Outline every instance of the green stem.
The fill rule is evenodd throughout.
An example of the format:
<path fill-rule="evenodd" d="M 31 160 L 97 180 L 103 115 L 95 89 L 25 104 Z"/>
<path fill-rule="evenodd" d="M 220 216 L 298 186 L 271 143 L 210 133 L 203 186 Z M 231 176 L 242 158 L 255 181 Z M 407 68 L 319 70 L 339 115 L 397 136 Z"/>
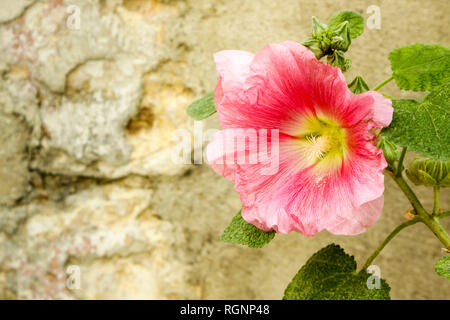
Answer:
<path fill-rule="evenodd" d="M 396 183 L 405 194 L 413 206 L 417 214 L 413 220 L 407 221 L 401 224 L 394 229 L 375 250 L 367 260 L 359 272 L 361 272 L 369 267 L 373 261 L 390 241 L 402 230 L 407 227 L 415 224 L 422 221 L 436 236 L 445 246 L 448 249 L 450 249 L 450 237 L 440 223 L 438 220 L 450 216 L 450 211 L 443 212 L 439 216 L 431 217 L 425 210 L 415 194 L 400 174 L 400 176 L 395 175 L 393 178 Z"/>
<path fill-rule="evenodd" d="M 421 221 L 420 219 L 416 217 L 413 220 L 404 222 L 395 228 L 383 241 L 376 249 L 372 254 L 367 260 L 359 272 L 365 270 L 370 266 L 373 261 L 389 242 L 402 230 L 407 227 L 417 223 Z"/>
<path fill-rule="evenodd" d="M 438 219 L 442 219 L 450 216 L 450 211 L 445 211 L 447 212 L 444 212 L 438 215 L 437 217 Z"/>
<path fill-rule="evenodd" d="M 400 176 L 401 176 L 403 169 L 403 162 L 406 155 L 407 149 L 407 147 L 404 147 L 402 150 L 398 163 L 397 169 L 395 173 L 397 177 Z"/>
<path fill-rule="evenodd" d="M 394 100 L 395 98 L 391 96 L 384 93 L 381 93 L 383 96 L 391 100 Z"/>
<path fill-rule="evenodd" d="M 434 186 L 434 201 L 433 214 L 434 216 L 438 215 L 439 211 L 440 202 L 439 198 L 440 194 L 440 187 L 438 186 Z"/>
<path fill-rule="evenodd" d="M 438 217 L 433 217 L 428 214 L 412 190 L 400 174 L 400 176 L 394 175 L 393 178 L 396 183 L 404 193 L 416 211 L 417 215 L 420 219 L 435 235 L 447 249 L 450 249 L 450 237 L 440 223 Z"/>
<path fill-rule="evenodd" d="M 380 83 L 374 88 L 371 90 L 376 91 L 394 79 L 393 76 L 390 76 L 390 77 L 386 79 Z"/>

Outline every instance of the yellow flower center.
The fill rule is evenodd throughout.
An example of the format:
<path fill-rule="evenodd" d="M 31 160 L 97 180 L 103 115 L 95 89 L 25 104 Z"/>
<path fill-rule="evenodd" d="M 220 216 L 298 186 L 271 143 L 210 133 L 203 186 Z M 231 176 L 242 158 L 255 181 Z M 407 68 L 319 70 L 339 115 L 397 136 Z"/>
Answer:
<path fill-rule="evenodd" d="M 339 123 L 327 117 L 318 117 L 312 116 L 305 119 L 300 128 L 298 135 L 301 153 L 308 165 L 317 164 L 321 167 L 323 165 L 329 166 L 334 164 L 336 165 L 340 164 L 347 151 L 347 136 L 346 129 L 342 127 Z"/>

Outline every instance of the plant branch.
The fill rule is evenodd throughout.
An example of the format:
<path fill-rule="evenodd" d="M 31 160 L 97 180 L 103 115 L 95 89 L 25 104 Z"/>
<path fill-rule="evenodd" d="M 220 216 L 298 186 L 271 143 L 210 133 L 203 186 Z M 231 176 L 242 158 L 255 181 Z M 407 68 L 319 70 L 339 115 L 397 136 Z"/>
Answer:
<path fill-rule="evenodd" d="M 421 219 L 416 217 L 412 220 L 404 222 L 396 227 L 383 241 L 375 250 L 372 254 L 367 260 L 359 272 L 361 272 L 365 270 L 370 266 L 373 261 L 389 242 L 402 230 L 407 227 L 415 224 L 421 221 Z"/>
<path fill-rule="evenodd" d="M 450 237 L 440 223 L 439 218 L 431 216 L 427 213 L 415 194 L 406 182 L 400 174 L 400 176 L 394 175 L 393 178 L 396 183 L 407 197 L 412 205 L 421 221 L 427 226 L 444 245 L 446 249 L 450 249 Z"/>
<path fill-rule="evenodd" d="M 395 98 L 391 96 L 384 93 L 379 92 L 384 96 L 384 97 L 390 99 L 390 100 L 394 100 Z"/>
<path fill-rule="evenodd" d="M 434 189 L 434 201 L 433 212 L 433 216 L 437 216 L 439 212 L 440 200 L 439 201 L 440 191 L 440 187 L 438 186 L 434 186 L 433 191 Z"/>
<path fill-rule="evenodd" d="M 439 220 L 444 218 L 450 216 L 450 211 L 446 211 L 435 217 L 431 217 L 425 210 L 415 194 L 403 178 L 402 176 L 392 175 L 394 180 L 407 197 L 413 206 L 417 214 L 412 220 L 404 222 L 396 227 L 381 243 L 369 257 L 359 272 L 366 270 L 389 242 L 402 230 L 407 227 L 422 221 L 437 237 L 449 250 L 450 246 L 450 237 L 440 224 Z"/>
<path fill-rule="evenodd" d="M 445 211 L 447 212 L 444 212 L 440 214 L 438 214 L 437 218 L 440 219 L 442 219 L 450 216 L 450 211 Z"/>
<path fill-rule="evenodd" d="M 380 83 L 375 87 L 371 90 L 376 91 L 394 79 L 393 76 L 390 76 L 390 77 L 386 79 Z"/>
<path fill-rule="evenodd" d="M 398 176 L 401 176 L 403 169 L 403 162 L 406 155 L 407 149 L 407 147 L 404 147 L 402 150 L 400 157 L 398 161 L 398 165 L 395 173 L 397 177 Z"/>

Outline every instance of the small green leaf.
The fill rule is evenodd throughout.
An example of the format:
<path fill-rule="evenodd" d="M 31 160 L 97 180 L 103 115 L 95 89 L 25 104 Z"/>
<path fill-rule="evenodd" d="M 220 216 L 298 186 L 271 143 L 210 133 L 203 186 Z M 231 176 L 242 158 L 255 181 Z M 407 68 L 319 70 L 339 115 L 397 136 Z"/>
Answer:
<path fill-rule="evenodd" d="M 275 231 L 267 232 L 259 229 L 253 225 L 247 222 L 242 218 L 241 211 L 240 211 L 232 220 L 229 226 L 225 230 L 221 237 L 222 241 L 232 243 L 246 245 L 252 248 L 260 248 L 269 243 L 273 239 L 275 235 Z"/>
<path fill-rule="evenodd" d="M 438 275 L 446 277 L 448 279 L 450 279 L 450 256 L 446 256 L 440 259 L 439 259 L 435 265 L 435 270 Z"/>
<path fill-rule="evenodd" d="M 392 51 L 389 56 L 394 78 L 399 88 L 406 90 L 421 91 L 430 90 L 438 86 L 450 81 L 450 47 L 445 47 L 438 45 L 415 44 L 410 46 L 401 47 Z"/>
<path fill-rule="evenodd" d="M 315 253 L 299 271 L 288 286 L 285 291 L 283 299 L 286 300 L 390 300 L 389 294 L 390 288 L 384 279 L 379 279 L 379 289 L 376 287 L 369 288 L 368 282 L 372 283 L 370 278 L 373 275 L 365 272 L 356 273 L 356 264 L 354 257 L 347 255 L 341 247 L 335 244 L 331 244 Z"/>
<path fill-rule="evenodd" d="M 187 108 L 187 113 L 188 115 L 196 120 L 202 120 L 210 116 L 216 112 L 216 111 L 214 103 L 214 92 L 210 92 L 202 98 L 195 101 Z"/>
<path fill-rule="evenodd" d="M 348 87 L 353 93 L 358 94 L 365 92 L 370 90 L 368 85 L 367 84 L 361 76 L 357 76 L 349 85 L 348 83 Z"/>
<path fill-rule="evenodd" d="M 339 25 L 346 21 L 350 22 L 349 23 L 350 32 L 351 38 L 355 38 L 362 34 L 364 30 L 364 18 L 360 15 L 355 12 L 351 11 L 342 11 L 331 18 L 328 23 L 328 27 L 332 30 L 337 29 Z"/>
<path fill-rule="evenodd" d="M 393 100 L 394 113 L 392 123 L 382 131 L 382 135 L 386 137 L 392 142 L 435 160 L 450 160 L 450 132 L 449 128 L 450 112 L 449 104 L 450 98 L 450 82 L 435 89 L 429 93 L 421 103 L 414 100 Z"/>

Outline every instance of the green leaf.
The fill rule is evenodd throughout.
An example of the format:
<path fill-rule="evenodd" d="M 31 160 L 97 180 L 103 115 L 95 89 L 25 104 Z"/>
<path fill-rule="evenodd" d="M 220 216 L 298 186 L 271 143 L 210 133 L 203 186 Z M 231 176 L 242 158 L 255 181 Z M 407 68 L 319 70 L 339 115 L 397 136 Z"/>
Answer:
<path fill-rule="evenodd" d="M 446 256 L 440 259 L 439 259 L 435 265 L 435 270 L 438 275 L 446 277 L 448 279 L 450 279 L 450 256 Z"/>
<path fill-rule="evenodd" d="M 394 78 L 399 88 L 406 90 L 421 91 L 430 90 L 438 86 L 450 81 L 450 47 L 444 47 L 440 45 L 434 45 L 416 44 L 409 46 L 402 47 L 392 51 L 389 56 Z"/>
<path fill-rule="evenodd" d="M 216 112 L 216 111 L 214 103 L 214 92 L 210 92 L 202 98 L 195 101 L 187 108 L 187 113 L 188 115 L 196 120 L 202 120 L 210 116 Z"/>
<path fill-rule="evenodd" d="M 365 92 L 370 90 L 368 85 L 367 84 L 361 76 L 357 76 L 349 85 L 348 83 L 348 87 L 353 93 L 358 94 Z"/>
<path fill-rule="evenodd" d="M 275 231 L 267 232 L 259 229 L 253 225 L 247 222 L 242 218 L 241 211 L 232 219 L 232 220 L 229 226 L 225 230 L 221 237 L 222 241 L 232 243 L 246 245 L 252 248 L 260 248 L 269 243 L 273 239 L 275 235 Z"/>
<path fill-rule="evenodd" d="M 285 291 L 283 299 L 286 300 L 386 300 L 390 299 L 389 293 L 390 288 L 384 279 L 379 279 L 379 290 L 376 286 L 369 289 L 368 282 L 372 284 L 370 277 L 375 277 L 370 274 L 365 272 L 356 273 L 356 263 L 353 256 L 347 255 L 341 247 L 335 244 L 331 244 L 315 253 L 299 271 L 288 286 Z"/>
<path fill-rule="evenodd" d="M 342 11 L 331 18 L 328 23 L 328 26 L 331 30 L 335 30 L 342 22 L 348 21 L 349 23 L 350 32 L 351 38 L 355 38 L 362 34 L 364 30 L 364 18 L 360 15 L 355 12 L 351 11 Z"/>
<path fill-rule="evenodd" d="M 413 100 L 393 100 L 394 113 L 392 123 L 382 131 L 382 135 L 386 137 L 391 141 L 403 147 L 407 147 L 411 150 L 435 160 L 450 160 L 450 132 L 449 128 L 450 116 L 450 110 L 449 106 L 450 96 L 450 82 L 433 90 L 420 102 Z"/>

